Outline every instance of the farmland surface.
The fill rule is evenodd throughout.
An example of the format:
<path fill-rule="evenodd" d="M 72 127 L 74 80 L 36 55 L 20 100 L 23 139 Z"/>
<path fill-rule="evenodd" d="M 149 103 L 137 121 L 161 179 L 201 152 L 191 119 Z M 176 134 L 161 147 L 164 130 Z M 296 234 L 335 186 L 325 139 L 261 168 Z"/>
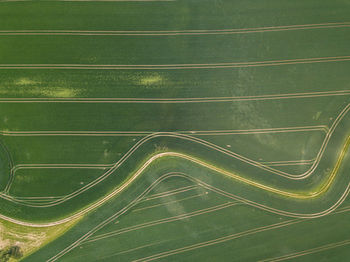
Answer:
<path fill-rule="evenodd" d="M 36 261 L 346 261 L 350 254 L 350 175 L 350 44 L 350 2 L 346 0 L 110 0 L 32 1 L 0 0 L 0 260 L 19 246 L 21 254 L 11 255 L 11 260 Z"/>

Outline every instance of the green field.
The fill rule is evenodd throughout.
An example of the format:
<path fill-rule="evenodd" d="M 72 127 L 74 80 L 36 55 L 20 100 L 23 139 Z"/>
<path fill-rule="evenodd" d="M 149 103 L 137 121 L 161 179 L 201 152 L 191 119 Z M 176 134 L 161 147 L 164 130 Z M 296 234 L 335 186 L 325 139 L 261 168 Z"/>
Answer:
<path fill-rule="evenodd" d="M 305 261 L 346 261 L 350 254 L 349 192 L 350 188 L 349 165 L 350 95 L 350 2 L 346 0 L 266 0 L 218 0 L 84 1 L 76 0 L 26 1 L 0 1 L 0 234 L 0 260 L 47 261 Z M 21 254 L 16 257 L 10 254 L 14 245 L 20 246 Z M 29 243 L 31 238 L 38 238 L 35 245 Z"/>

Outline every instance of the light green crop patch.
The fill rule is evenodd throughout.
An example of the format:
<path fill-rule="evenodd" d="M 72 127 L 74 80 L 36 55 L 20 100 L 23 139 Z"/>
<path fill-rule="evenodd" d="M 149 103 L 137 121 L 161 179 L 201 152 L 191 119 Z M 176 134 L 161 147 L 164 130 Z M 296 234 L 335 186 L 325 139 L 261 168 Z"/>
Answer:
<path fill-rule="evenodd" d="M 137 83 L 138 84 L 144 86 L 148 88 L 155 88 L 159 87 L 165 83 L 166 82 L 166 78 L 160 74 L 158 73 L 149 73 L 151 74 L 146 74 L 138 76 Z"/>
<path fill-rule="evenodd" d="M 4 96 L 15 96 L 42 97 L 65 98 L 74 97 L 78 96 L 81 92 L 81 90 L 76 88 L 66 87 L 67 83 L 52 83 L 52 87 L 47 81 L 42 81 L 39 79 L 24 78 L 22 77 L 9 82 L 4 83 L 0 88 L 0 94 Z"/>
<path fill-rule="evenodd" d="M 67 88 L 57 87 L 41 87 L 37 86 L 33 87 L 27 87 L 27 85 L 24 89 L 22 86 L 20 91 L 18 88 L 14 87 L 14 89 L 0 87 L 0 94 L 3 95 L 7 95 L 11 96 L 14 95 L 19 96 L 17 95 L 30 96 L 41 96 L 48 97 L 63 98 L 76 97 L 80 92 L 79 90 Z"/>
<path fill-rule="evenodd" d="M 31 79 L 25 78 L 21 78 L 19 79 L 14 81 L 14 84 L 17 85 L 34 85 L 39 83 L 40 82 Z"/>
<path fill-rule="evenodd" d="M 42 95 L 49 97 L 58 97 L 63 98 L 76 97 L 79 92 L 78 90 L 66 88 L 58 88 L 54 89 L 50 88 L 50 90 L 46 89 L 42 90 Z"/>

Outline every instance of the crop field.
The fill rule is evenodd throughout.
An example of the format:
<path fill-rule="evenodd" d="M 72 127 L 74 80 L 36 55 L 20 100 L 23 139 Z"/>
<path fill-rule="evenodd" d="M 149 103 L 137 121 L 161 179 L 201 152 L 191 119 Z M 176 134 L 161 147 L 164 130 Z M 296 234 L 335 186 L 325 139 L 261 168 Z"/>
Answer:
<path fill-rule="evenodd" d="M 350 254 L 350 82 L 350 0 L 145 0 L 0 0 L 0 261 L 86 261 L 348 261 Z"/>

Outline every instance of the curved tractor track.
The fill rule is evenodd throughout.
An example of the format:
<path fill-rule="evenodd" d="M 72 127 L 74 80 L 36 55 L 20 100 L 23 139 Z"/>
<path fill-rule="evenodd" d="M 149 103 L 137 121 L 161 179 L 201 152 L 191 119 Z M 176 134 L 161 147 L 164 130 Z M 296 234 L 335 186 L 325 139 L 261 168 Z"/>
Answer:
<path fill-rule="evenodd" d="M 9 217 L 1 214 L 0 218 L 19 224 L 28 226 L 39 227 L 51 226 L 64 223 L 76 218 L 98 207 L 116 195 L 120 194 L 142 175 L 147 168 L 155 161 L 167 157 L 173 157 L 182 159 L 215 172 L 231 178 L 238 182 L 242 183 L 251 187 L 257 188 L 262 192 L 270 193 L 278 197 L 283 197 L 291 199 L 302 200 L 314 199 L 326 193 L 334 182 L 340 167 L 346 155 L 350 142 L 349 136 L 337 158 L 335 166 L 323 183 L 318 187 L 317 191 L 303 192 L 296 192 L 279 189 L 244 177 L 211 164 L 189 155 L 177 152 L 164 152 L 154 155 L 150 158 L 131 176 L 124 180 L 122 184 L 118 186 L 111 192 L 90 205 L 79 211 L 74 214 L 60 220 L 46 223 L 33 223 Z M 41 205 L 24 203 L 12 197 L 1 193 L 1 197 L 14 203 L 34 208 L 39 208 L 52 207 L 63 203 L 74 198 L 92 188 L 116 172 L 136 151 L 141 150 L 141 147 L 157 138 L 168 137 L 187 141 L 204 146 L 208 148 L 237 159 L 247 164 L 256 168 L 262 169 L 290 180 L 299 180 L 306 179 L 314 173 L 323 156 L 331 137 L 339 124 L 346 115 L 350 109 L 350 103 L 340 113 L 333 123 L 328 132 L 315 161 L 308 171 L 298 176 L 289 176 L 280 171 L 275 173 L 276 170 L 246 158 L 201 139 L 183 134 L 169 133 L 157 133 L 146 136 L 140 140 L 116 163 L 106 172 L 101 176 L 87 185 L 72 193 L 63 197 Z M 249 199 L 238 195 L 227 192 L 224 194 L 229 194 L 236 199 L 259 208 L 275 213 L 286 216 L 307 218 L 318 217 L 330 213 L 344 201 L 349 192 L 350 186 L 349 182 L 340 197 L 327 208 L 321 211 L 311 213 L 291 212 L 287 210 L 279 209 Z M 197 182 L 211 186 L 207 183 L 197 178 L 193 177 Z"/>

